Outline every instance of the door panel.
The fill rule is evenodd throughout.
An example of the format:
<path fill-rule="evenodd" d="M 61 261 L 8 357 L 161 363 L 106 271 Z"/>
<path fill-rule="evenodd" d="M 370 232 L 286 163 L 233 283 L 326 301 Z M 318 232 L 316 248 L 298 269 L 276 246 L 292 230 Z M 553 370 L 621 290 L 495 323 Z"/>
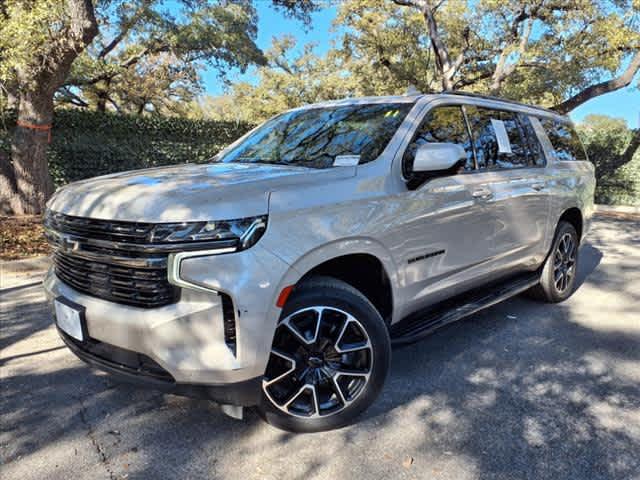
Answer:
<path fill-rule="evenodd" d="M 490 207 L 495 212 L 496 222 L 496 229 L 493 234 L 492 250 L 497 269 L 508 268 L 512 265 L 521 265 L 525 267 L 532 267 L 541 262 L 547 225 L 547 218 L 549 206 L 547 183 L 543 170 L 537 169 L 524 169 L 520 170 L 506 170 L 495 173 L 490 185 L 493 195 Z"/>
<path fill-rule="evenodd" d="M 488 242 L 496 223 L 483 201 L 473 198 L 469 188 L 474 186 L 474 182 L 464 182 L 464 178 L 471 180 L 476 175 L 455 175 L 447 177 L 432 179 L 416 190 L 402 194 L 405 207 L 398 215 L 398 234 L 403 238 L 393 241 L 392 253 L 401 273 L 401 283 L 407 313 L 449 296 L 473 287 L 474 281 L 484 269 L 490 254 Z"/>
<path fill-rule="evenodd" d="M 404 207 L 400 213 L 398 234 L 403 238 L 391 243 L 402 280 L 403 295 L 406 311 L 412 311 L 445 296 L 467 288 L 471 276 L 466 272 L 477 269 L 487 262 L 490 233 L 495 223 L 482 200 L 474 197 L 469 187 L 474 185 L 474 174 L 464 174 L 475 169 L 475 160 L 468 129 L 460 106 L 445 105 L 436 107 L 428 112 L 420 122 L 402 158 L 403 172 L 409 191 L 400 194 Z M 467 156 L 456 168 L 443 172 L 420 173 L 412 171 L 413 157 L 418 146 L 425 143 L 439 143 L 443 142 L 456 143 L 465 149 Z"/>
<path fill-rule="evenodd" d="M 492 196 L 487 201 L 487 207 L 492 209 L 495 224 L 490 245 L 492 271 L 498 276 L 518 270 L 535 268 L 542 260 L 547 224 L 549 201 L 545 169 L 533 167 L 540 164 L 539 153 L 530 142 L 526 126 L 518 117 L 518 113 L 469 106 L 466 110 L 473 137 L 480 170 L 477 174 L 484 177 L 483 187 L 492 191 Z"/>

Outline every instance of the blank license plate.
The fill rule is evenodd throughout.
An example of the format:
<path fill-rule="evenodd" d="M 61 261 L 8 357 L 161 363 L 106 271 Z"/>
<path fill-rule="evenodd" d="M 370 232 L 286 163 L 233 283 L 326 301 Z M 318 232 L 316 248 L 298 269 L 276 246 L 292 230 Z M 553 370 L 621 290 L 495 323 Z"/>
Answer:
<path fill-rule="evenodd" d="M 54 300 L 55 311 L 57 326 L 63 331 L 72 337 L 80 341 L 84 340 L 81 317 L 81 312 L 78 310 L 58 300 Z"/>

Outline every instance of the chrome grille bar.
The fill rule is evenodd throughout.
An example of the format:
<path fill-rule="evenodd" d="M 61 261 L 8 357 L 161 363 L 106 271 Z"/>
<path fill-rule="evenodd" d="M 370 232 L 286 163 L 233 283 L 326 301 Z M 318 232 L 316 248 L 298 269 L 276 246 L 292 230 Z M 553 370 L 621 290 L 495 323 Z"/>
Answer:
<path fill-rule="evenodd" d="M 178 301 L 179 288 L 169 283 L 167 273 L 167 259 L 170 249 L 165 247 L 181 248 L 181 245 L 165 245 L 158 248 L 148 243 L 149 233 L 154 225 L 131 222 L 115 222 L 66 216 L 62 214 L 49 212 L 45 220 L 45 235 L 54 248 L 53 260 L 55 272 L 59 279 L 77 291 L 106 300 L 143 308 L 153 308 L 162 306 Z"/>

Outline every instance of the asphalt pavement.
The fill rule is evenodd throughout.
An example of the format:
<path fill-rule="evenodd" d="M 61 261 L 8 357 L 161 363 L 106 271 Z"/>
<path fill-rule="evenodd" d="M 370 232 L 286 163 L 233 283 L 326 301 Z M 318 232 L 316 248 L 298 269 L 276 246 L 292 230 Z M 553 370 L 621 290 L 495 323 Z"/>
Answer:
<path fill-rule="evenodd" d="M 243 421 L 232 420 L 210 402 L 172 396 L 117 383 L 107 375 L 93 371 L 64 348 L 56 333 L 36 272 L 8 274 L 6 264 L 0 291 L 0 476 L 3 480 L 56 479 L 166 479 L 209 478 L 232 479 L 385 478 L 472 479 L 640 479 L 640 220 L 599 216 L 580 252 L 579 289 L 566 303 L 547 306 L 519 296 L 443 329 L 418 344 L 394 350 L 391 372 L 381 397 L 354 425 L 336 431 L 307 435 L 287 434 L 264 423 L 250 410 Z"/>

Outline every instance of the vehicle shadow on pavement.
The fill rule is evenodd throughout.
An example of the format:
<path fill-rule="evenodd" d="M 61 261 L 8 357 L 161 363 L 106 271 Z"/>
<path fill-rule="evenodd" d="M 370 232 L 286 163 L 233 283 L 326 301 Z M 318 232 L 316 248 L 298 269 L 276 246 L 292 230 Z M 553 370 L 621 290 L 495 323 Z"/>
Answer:
<path fill-rule="evenodd" d="M 41 330 L 45 329 L 51 325 L 50 317 L 41 315 L 47 307 L 47 305 L 43 298 L 41 285 L 37 285 L 23 288 L 24 291 L 20 293 L 19 300 L 5 299 L 9 296 L 7 291 L 2 291 L 0 294 L 1 305 L 0 303 L 0 326 L 2 330 L 2 335 L 0 335 L 0 350 L 3 350 L 9 346 L 26 338 Z"/>
<path fill-rule="evenodd" d="M 549 306 L 518 297 L 440 330 L 422 342 L 395 350 L 389 379 L 379 400 L 353 425 L 340 430 L 310 435 L 293 435 L 267 426 L 250 410 L 242 423 L 228 418 L 209 402 L 171 396 L 115 383 L 106 375 L 92 372 L 64 349 L 42 353 L 43 365 L 26 364 L 3 377 L 1 451 L 7 477 L 34 478 L 301 478 L 317 477 L 396 478 L 402 476 L 425 478 L 629 478 L 640 473 L 640 347 L 640 327 L 634 330 L 608 324 L 605 316 L 631 317 L 638 304 L 637 293 L 610 276 L 616 272 L 599 265 L 603 257 L 599 247 L 589 244 L 583 246 L 579 275 L 580 290 L 566 303 Z M 1 319 L 15 322 L 1 345 L 5 346 L 51 326 L 34 312 L 38 305 L 21 305 Z M 615 295 L 616 303 L 604 305 L 589 301 L 588 294 L 595 289 L 602 295 Z M 597 308 L 603 309 L 601 325 L 597 320 Z M 633 272 L 624 271 L 628 283 Z"/>

